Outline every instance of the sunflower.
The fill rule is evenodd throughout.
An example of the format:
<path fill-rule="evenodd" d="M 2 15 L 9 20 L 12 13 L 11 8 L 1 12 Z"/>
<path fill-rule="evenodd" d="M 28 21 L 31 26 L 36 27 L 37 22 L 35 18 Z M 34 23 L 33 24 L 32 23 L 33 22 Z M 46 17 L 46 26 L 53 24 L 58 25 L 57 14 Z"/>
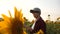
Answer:
<path fill-rule="evenodd" d="M 11 12 L 10 14 L 10 10 L 9 12 L 8 10 L 10 17 L 6 16 L 7 15 L 2 14 L 4 21 L 0 22 L 1 23 L 0 26 L 1 26 L 0 31 L 4 30 L 5 31 L 0 33 L 5 34 L 26 34 L 25 30 L 24 32 L 23 30 L 24 18 L 23 19 L 22 8 L 19 12 L 15 6 L 14 8 L 14 17 L 13 19 Z"/>

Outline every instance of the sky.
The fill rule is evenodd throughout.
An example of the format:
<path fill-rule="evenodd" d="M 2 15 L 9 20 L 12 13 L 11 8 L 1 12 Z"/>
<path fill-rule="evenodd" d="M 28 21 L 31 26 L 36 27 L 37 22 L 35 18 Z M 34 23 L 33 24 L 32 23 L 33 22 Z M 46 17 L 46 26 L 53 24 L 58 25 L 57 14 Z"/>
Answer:
<path fill-rule="evenodd" d="M 41 18 L 42 16 L 43 20 L 47 20 L 48 18 L 49 13 L 50 14 L 50 18 L 53 22 L 54 21 L 59 17 L 60 17 L 60 0 L 0 0 L 0 17 L 2 17 L 1 14 L 5 14 L 5 15 L 9 16 L 8 10 L 10 10 L 11 13 L 14 18 L 13 14 L 14 16 L 14 7 L 17 7 L 18 10 L 22 9 L 23 16 L 25 17 L 30 21 L 32 21 L 34 19 L 33 15 L 29 12 L 31 8 L 32 9 L 36 7 L 40 8 L 41 10 Z"/>

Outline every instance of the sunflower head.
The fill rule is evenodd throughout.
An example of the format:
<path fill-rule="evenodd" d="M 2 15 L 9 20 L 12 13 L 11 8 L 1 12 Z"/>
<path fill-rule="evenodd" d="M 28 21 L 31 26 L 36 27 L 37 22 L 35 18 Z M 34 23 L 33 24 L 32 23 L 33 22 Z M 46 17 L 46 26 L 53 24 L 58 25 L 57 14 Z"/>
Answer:
<path fill-rule="evenodd" d="M 7 15 L 2 14 L 4 21 L 0 22 L 3 23 L 1 22 L 5 23 L 5 28 L 9 28 L 8 29 L 8 31 L 6 32 L 12 31 L 9 33 L 14 34 L 23 34 L 23 24 L 24 20 L 22 12 L 22 8 L 19 12 L 15 6 L 14 8 L 14 17 L 13 19 L 11 12 L 10 14 L 10 10 L 9 12 L 8 10 L 10 17 L 6 16 Z M 3 24 L 2 26 L 4 26 Z M 8 25 L 9 25 L 10 26 L 8 26 Z M 6 27 L 6 26 L 7 26 L 7 27 Z"/>

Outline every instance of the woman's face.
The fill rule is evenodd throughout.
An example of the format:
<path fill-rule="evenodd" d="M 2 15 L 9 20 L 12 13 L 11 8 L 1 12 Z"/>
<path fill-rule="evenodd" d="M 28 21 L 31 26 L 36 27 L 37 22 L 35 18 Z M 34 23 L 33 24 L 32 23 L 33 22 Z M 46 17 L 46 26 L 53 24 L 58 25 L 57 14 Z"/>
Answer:
<path fill-rule="evenodd" d="M 37 13 L 32 13 L 35 19 L 36 18 L 40 15 Z"/>

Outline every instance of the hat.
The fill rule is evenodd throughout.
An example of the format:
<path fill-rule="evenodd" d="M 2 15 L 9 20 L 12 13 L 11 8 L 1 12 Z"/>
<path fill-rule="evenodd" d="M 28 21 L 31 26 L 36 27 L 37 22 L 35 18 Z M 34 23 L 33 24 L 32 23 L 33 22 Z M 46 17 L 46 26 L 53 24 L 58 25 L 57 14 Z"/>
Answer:
<path fill-rule="evenodd" d="M 41 13 L 41 10 L 39 8 L 35 8 L 32 10 L 30 10 L 30 13 Z"/>

